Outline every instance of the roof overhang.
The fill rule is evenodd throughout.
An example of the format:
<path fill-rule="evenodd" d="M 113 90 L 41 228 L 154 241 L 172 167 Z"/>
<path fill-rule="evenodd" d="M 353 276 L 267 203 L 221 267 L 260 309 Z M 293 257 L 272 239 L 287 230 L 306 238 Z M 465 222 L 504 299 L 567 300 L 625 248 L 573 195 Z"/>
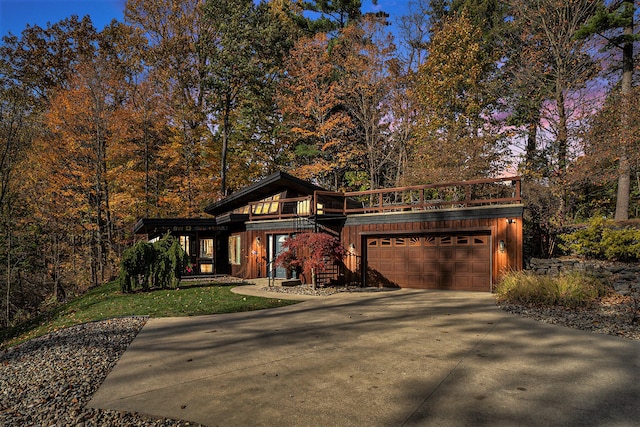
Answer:
<path fill-rule="evenodd" d="M 286 190 L 293 190 L 301 194 L 312 194 L 316 191 L 324 191 L 324 189 L 313 184 L 295 177 L 284 172 L 277 172 L 217 202 L 213 203 L 204 208 L 206 213 L 215 216 L 222 215 L 247 205 L 250 202 L 258 201 Z"/>
<path fill-rule="evenodd" d="M 226 226 L 218 224 L 215 218 L 142 218 L 134 226 L 134 234 L 146 234 L 152 236 L 163 234 L 167 232 L 182 232 L 205 231 L 218 231 L 227 230 Z"/>

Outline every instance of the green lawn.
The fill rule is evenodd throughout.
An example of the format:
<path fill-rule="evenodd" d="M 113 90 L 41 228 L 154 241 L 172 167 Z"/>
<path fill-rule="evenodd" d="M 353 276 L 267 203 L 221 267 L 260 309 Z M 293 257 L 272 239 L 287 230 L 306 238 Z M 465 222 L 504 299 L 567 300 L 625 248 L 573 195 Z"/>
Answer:
<path fill-rule="evenodd" d="M 192 316 L 257 310 L 284 306 L 298 303 L 296 301 L 238 295 L 231 292 L 231 288 L 238 285 L 213 283 L 182 286 L 178 289 L 149 291 L 123 295 L 117 282 L 113 282 L 92 290 L 75 300 L 60 306 L 24 324 L 0 332 L 0 348 L 12 346 L 21 342 L 67 327 L 88 322 L 132 315 L 158 317 Z"/>

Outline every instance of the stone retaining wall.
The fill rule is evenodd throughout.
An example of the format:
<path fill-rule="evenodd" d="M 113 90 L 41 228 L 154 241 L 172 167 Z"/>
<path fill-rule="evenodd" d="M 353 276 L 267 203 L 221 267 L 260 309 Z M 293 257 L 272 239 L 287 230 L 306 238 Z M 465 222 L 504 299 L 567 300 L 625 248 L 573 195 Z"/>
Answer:
<path fill-rule="evenodd" d="M 561 272 L 578 271 L 583 271 L 604 279 L 610 282 L 616 291 L 621 294 L 627 294 L 640 292 L 640 263 L 627 263 L 587 260 L 576 259 L 572 258 L 550 259 L 531 258 L 527 263 L 525 269 L 541 275 L 556 275 Z"/>

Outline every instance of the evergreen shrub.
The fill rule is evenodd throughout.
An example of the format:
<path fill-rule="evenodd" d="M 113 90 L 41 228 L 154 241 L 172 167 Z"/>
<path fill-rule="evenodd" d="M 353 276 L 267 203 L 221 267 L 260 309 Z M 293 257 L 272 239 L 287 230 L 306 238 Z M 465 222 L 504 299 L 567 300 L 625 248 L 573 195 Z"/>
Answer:
<path fill-rule="evenodd" d="M 150 288 L 174 288 L 178 286 L 181 277 L 188 265 L 188 256 L 179 243 L 173 236 L 167 235 L 153 243 L 139 242 L 124 252 L 121 261 L 119 281 L 122 292 L 129 293 L 139 288 L 146 291 Z"/>
<path fill-rule="evenodd" d="M 625 227 L 618 226 L 612 221 L 608 221 L 602 218 L 594 218 L 589 221 L 586 227 L 578 229 L 572 232 L 559 235 L 563 242 L 560 247 L 570 253 L 588 258 L 615 261 L 636 261 L 640 260 L 640 229 L 627 226 Z"/>

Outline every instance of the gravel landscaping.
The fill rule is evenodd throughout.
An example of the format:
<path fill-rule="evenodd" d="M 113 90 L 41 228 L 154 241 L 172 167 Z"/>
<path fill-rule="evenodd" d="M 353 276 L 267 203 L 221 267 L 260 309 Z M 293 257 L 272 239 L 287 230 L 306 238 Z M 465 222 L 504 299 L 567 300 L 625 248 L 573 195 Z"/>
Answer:
<path fill-rule="evenodd" d="M 502 303 L 498 304 L 502 309 L 516 315 L 530 318 L 547 323 L 604 334 L 613 335 L 634 340 L 640 340 L 640 298 L 627 295 L 614 294 L 601 299 L 589 307 L 574 309 L 570 309 L 562 307 L 547 307 L 531 305 L 521 305 Z"/>
<path fill-rule="evenodd" d="M 86 408 L 87 403 L 146 322 L 146 318 L 132 317 L 89 323 L 61 330 L 9 349 L 0 354 L 0 426 L 75 426 L 79 427 L 102 426 L 193 426 L 198 424 L 181 421 L 150 418 L 136 414 Z"/>
<path fill-rule="evenodd" d="M 87 403 L 146 322 L 145 317 L 130 317 L 90 323 L 58 331 L 4 351 L 0 356 L 0 426 L 195 426 L 199 425 L 184 421 L 152 418 L 136 414 L 86 408 Z M 614 294 L 587 308 L 575 310 L 506 304 L 498 304 L 502 309 L 511 313 L 549 323 L 637 340 L 640 340 L 640 313 L 632 297 Z M 302 293 L 308 295 L 329 295 L 340 292 L 384 291 L 378 288 L 336 287 L 323 287 L 314 290 L 308 285 L 289 287 L 274 287 L 266 289 L 273 292 Z"/>

